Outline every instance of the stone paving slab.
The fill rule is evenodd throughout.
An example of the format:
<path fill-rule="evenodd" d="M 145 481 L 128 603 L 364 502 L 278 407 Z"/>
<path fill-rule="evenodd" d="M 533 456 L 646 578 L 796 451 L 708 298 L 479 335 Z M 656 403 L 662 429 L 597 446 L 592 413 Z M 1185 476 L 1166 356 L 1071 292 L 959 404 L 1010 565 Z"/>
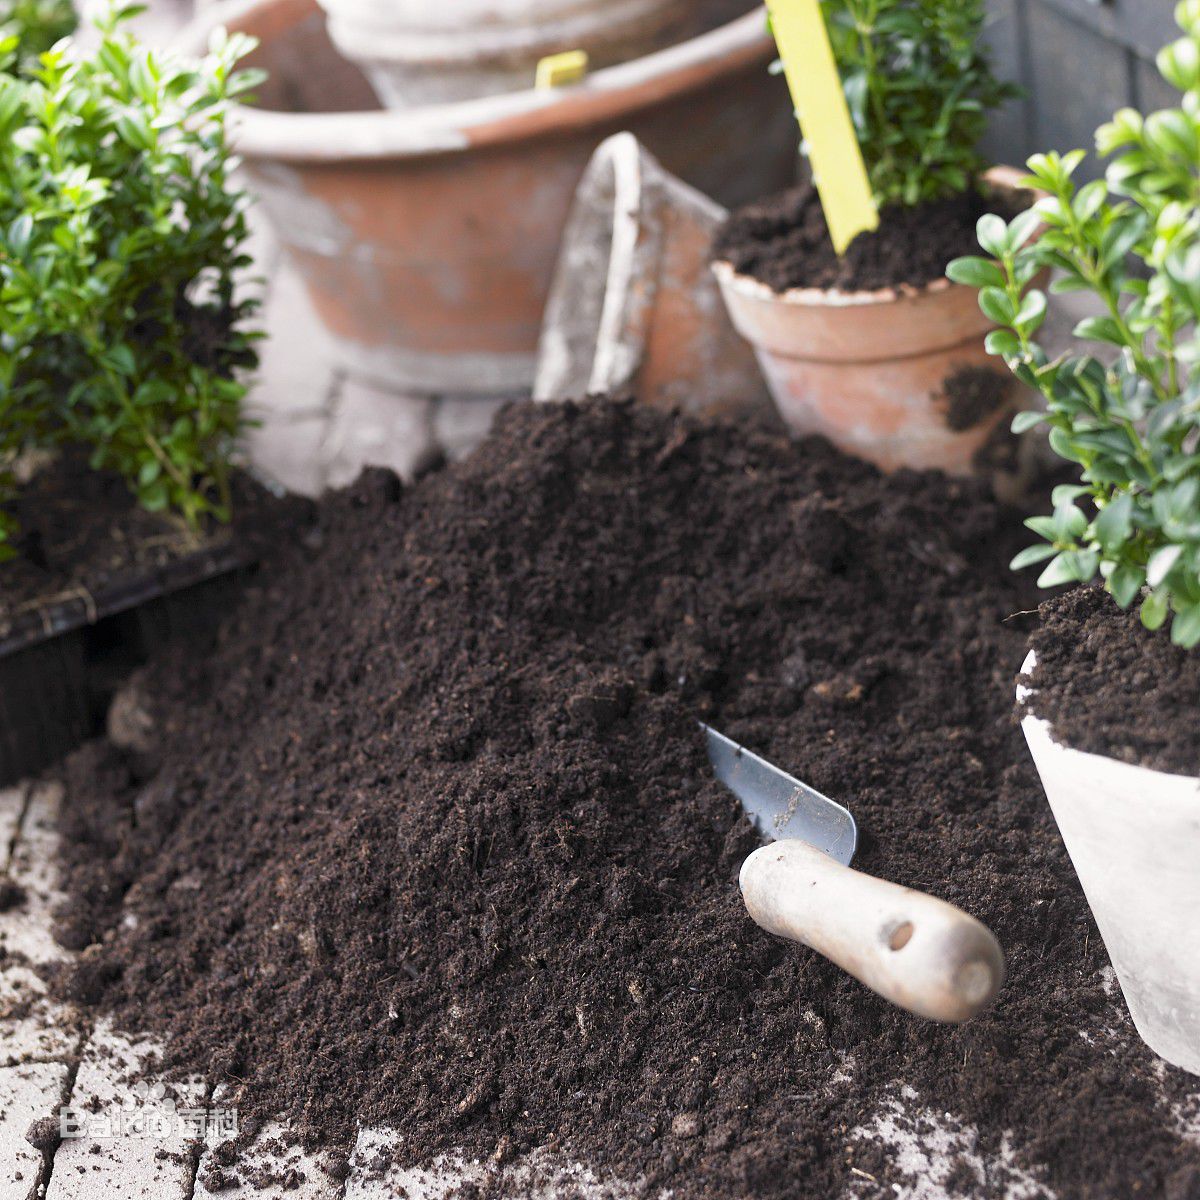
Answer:
<path fill-rule="evenodd" d="M 622 1181 L 605 1182 L 584 1166 L 538 1153 L 505 1165 L 472 1161 L 456 1155 L 441 1156 L 428 1168 L 400 1167 L 389 1162 L 389 1154 L 400 1143 L 395 1133 L 386 1129 L 361 1130 L 351 1160 L 351 1169 L 343 1200 L 451 1200 L 467 1184 L 493 1184 L 500 1194 L 531 1200 L 556 1200 L 567 1196 L 574 1200 L 632 1200 L 643 1195 L 636 1185 Z M 665 1191 L 656 1200 L 667 1200 Z"/>
<path fill-rule="evenodd" d="M 51 935 L 52 914 L 64 898 L 59 890 L 54 855 L 57 837 L 55 829 L 63 789 L 57 784 L 37 784 L 30 789 L 23 813 L 15 847 L 9 859 L 7 877 L 24 891 L 24 899 L 20 904 L 0 913 L 0 946 L 9 962 L 14 958 L 36 964 L 66 960 L 68 956 Z"/>
<path fill-rule="evenodd" d="M 129 1078 L 139 1073 L 139 1065 L 157 1050 L 154 1041 L 132 1040 L 101 1022 L 84 1049 L 68 1102 L 70 1126 L 79 1136 L 65 1137 L 55 1153 L 52 1173 L 45 1200 L 99 1200 L 103 1197 L 125 1200 L 190 1200 L 194 1173 L 194 1142 L 183 1116 L 195 1107 L 202 1109 L 203 1095 L 172 1093 Z"/>
<path fill-rule="evenodd" d="M 39 974 L 28 965 L 22 963 L 5 967 L 0 972 L 0 1067 L 5 1068 L 24 1063 L 39 1062 L 65 1062 L 76 1052 L 79 1040 L 73 1010 L 48 999 L 46 985 Z"/>
<path fill-rule="evenodd" d="M 26 801 L 27 789 L 23 786 L 0 789 L 0 874 L 6 872 L 9 866 L 11 848 L 15 839 Z"/>
<path fill-rule="evenodd" d="M 24 1135 L 33 1123 L 53 1113 L 63 1098 L 69 1075 L 68 1066 L 62 1063 L 31 1063 L 0 1069 L 0 1200 L 24 1200 L 33 1195 L 45 1176 L 46 1163 L 41 1152 L 35 1149 Z"/>
<path fill-rule="evenodd" d="M 222 1151 L 231 1135 L 219 1120 L 212 1119 L 205 1133 L 204 1146 L 197 1169 L 194 1200 L 218 1196 L 223 1200 L 342 1200 L 345 1180 L 332 1178 L 323 1168 L 322 1159 L 305 1153 L 300 1147 L 288 1144 L 286 1127 L 276 1122 L 266 1122 L 250 1146 L 239 1147 L 237 1164 L 230 1166 Z M 209 1105 L 214 1118 L 219 1111 L 237 1113 L 237 1095 L 234 1089 L 219 1089 Z"/>

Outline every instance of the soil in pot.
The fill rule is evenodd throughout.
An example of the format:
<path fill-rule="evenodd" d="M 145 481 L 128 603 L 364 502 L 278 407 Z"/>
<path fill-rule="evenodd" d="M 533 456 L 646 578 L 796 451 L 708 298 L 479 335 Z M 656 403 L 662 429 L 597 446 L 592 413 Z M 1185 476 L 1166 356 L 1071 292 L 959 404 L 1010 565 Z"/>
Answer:
<path fill-rule="evenodd" d="M 208 536 L 192 533 L 166 515 L 141 509 L 126 483 L 114 474 L 90 468 L 86 451 L 68 448 L 31 474 L 19 493 L 13 510 L 20 526 L 15 558 L 0 565 L 0 633 L 22 615 L 65 595 L 96 594 L 129 578 L 157 570 L 199 551 L 236 540 L 262 543 L 274 540 L 282 513 L 277 502 L 246 475 L 235 475 L 234 524 L 231 528 L 216 526 Z"/>
<path fill-rule="evenodd" d="M 840 258 L 834 251 L 817 190 L 811 181 L 733 212 L 716 237 L 714 259 L 729 262 L 738 273 L 753 277 L 779 293 L 798 287 L 860 292 L 902 287 L 921 288 L 944 276 L 947 264 L 956 257 L 979 253 L 975 227 L 982 214 L 995 211 L 1009 219 L 1018 211 L 996 197 L 974 192 L 913 207 L 891 206 L 882 209 L 879 229 L 858 235 Z"/>
<path fill-rule="evenodd" d="M 1150 632 L 1142 625 L 1135 608 L 1123 612 L 1101 587 L 1076 588 L 1041 604 L 1039 626 L 1029 644 L 1036 654 L 1030 709 L 1049 722 L 1056 740 L 1072 748 L 1172 774 L 1200 777 L 1200 654 L 1174 646 L 1165 631 Z"/>
<path fill-rule="evenodd" d="M 455 1148 L 499 1162 L 541 1145 L 656 1196 L 664 1186 L 680 1197 L 891 1197 L 912 1171 L 864 1126 L 906 1086 L 922 1108 L 978 1129 L 973 1151 L 996 1163 L 985 1176 L 962 1154 L 952 1174 L 961 1195 L 1001 1197 L 1020 1170 L 1030 1196 L 1192 1198 L 1200 1184 L 1200 1147 L 1185 1142 L 1174 1112 L 1186 1082 L 1156 1066 L 1104 988 L 1105 957 L 1010 713 L 1010 684 L 1028 635 L 1029 586 L 1004 566 L 1028 535 L 976 485 L 902 471 L 889 478 L 821 443 L 678 419 L 623 403 L 511 407 L 475 456 L 405 490 L 381 472 L 322 502 L 317 527 L 300 543 L 283 546 L 205 660 L 171 656 L 142 678 L 160 726 L 153 764 L 98 741 L 75 756 L 68 771 L 64 864 L 72 901 L 60 931 L 84 955 L 63 985 L 81 1002 L 166 1037 L 168 1064 L 232 1084 L 244 1129 L 275 1115 L 310 1145 L 345 1149 L 359 1124 L 395 1127 L 415 1158 Z M 709 769 L 694 720 L 702 716 L 851 806 L 862 825 L 862 868 L 937 893 L 990 923 L 1009 952 L 1010 980 L 995 1010 L 962 1028 L 938 1027 L 896 1011 L 811 953 L 763 934 L 745 915 L 735 880 L 756 836 Z M 232 1146 L 218 1168 L 225 1181 L 240 1174 Z"/>

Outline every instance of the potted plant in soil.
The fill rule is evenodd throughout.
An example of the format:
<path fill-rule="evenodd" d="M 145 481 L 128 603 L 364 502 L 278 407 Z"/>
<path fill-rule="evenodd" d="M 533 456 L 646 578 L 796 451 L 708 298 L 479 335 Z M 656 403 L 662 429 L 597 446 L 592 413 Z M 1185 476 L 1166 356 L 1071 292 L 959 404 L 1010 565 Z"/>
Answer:
<path fill-rule="evenodd" d="M 235 275 L 250 264 L 244 253 L 246 197 L 230 181 L 225 119 L 230 103 L 256 81 L 233 67 L 250 45 L 247 39 L 218 40 L 201 63 L 185 62 L 138 45 L 121 25 L 132 9 L 124 6 L 102 18 L 94 50 L 63 42 L 17 68 L 18 35 L 0 41 L 0 561 L 0 692 L 21 698 L 19 722 L 3 722 L 13 755 L 37 754 L 41 730 L 29 727 L 35 711 L 51 726 L 72 717 L 66 693 L 80 693 L 81 664 L 61 645 L 43 654 L 47 640 L 164 592 L 233 566 L 229 540 L 202 537 L 209 522 L 228 522 L 231 510 L 230 452 L 243 422 L 244 385 L 236 371 L 254 363 L 253 335 L 244 327 L 255 306 L 235 295 Z"/>
<path fill-rule="evenodd" d="M 979 313 L 971 291 L 945 278 L 946 263 L 973 246 L 977 218 L 989 210 L 1012 216 L 1032 200 L 1015 189 L 1013 172 L 989 171 L 977 146 L 990 112 L 1016 92 L 996 78 L 979 40 L 984 18 L 983 0 L 823 0 L 826 23 L 881 220 L 878 230 L 858 235 L 841 256 L 834 251 L 816 189 L 811 183 L 735 212 L 716 239 L 714 268 L 734 324 L 754 347 L 781 413 L 797 433 L 823 433 L 841 448 L 885 467 L 934 467 L 965 474 L 1012 400 L 1012 382 L 988 367 L 983 340 L 992 322 Z"/>
<path fill-rule="evenodd" d="M 1047 422 L 1054 451 L 1080 468 L 1080 484 L 1055 489 L 1053 514 L 1027 522 L 1045 541 L 1017 556 L 1014 568 L 1043 563 L 1042 585 L 1103 583 L 1049 603 L 1021 687 L 1026 738 L 1140 1034 L 1164 1059 L 1200 1074 L 1200 739 L 1196 738 L 1200 695 L 1200 440 L 1200 207 L 1200 0 L 1185 0 L 1176 13 L 1185 35 L 1157 56 L 1163 77 L 1183 93 L 1181 107 L 1145 115 L 1125 109 L 1096 132 L 1097 151 L 1109 160 L 1105 179 L 1079 186 L 1072 180 L 1084 153 L 1037 155 L 1029 161 L 1030 183 L 1047 192 L 1031 218 L 981 220 L 978 239 L 991 258 L 969 258 L 952 266 L 952 275 L 981 285 L 980 307 L 1003 327 L 988 339 L 1019 379 L 1043 393 L 1048 411 L 1020 415 L 1014 429 Z M 1047 303 L 1034 278 L 1046 266 L 1061 272 L 1055 288 L 1088 291 L 1100 300 L 1103 314 L 1081 322 L 1075 334 L 1108 350 L 1051 360 L 1036 341 Z M 1033 240 L 1031 222 L 1041 219 L 1046 232 Z"/>

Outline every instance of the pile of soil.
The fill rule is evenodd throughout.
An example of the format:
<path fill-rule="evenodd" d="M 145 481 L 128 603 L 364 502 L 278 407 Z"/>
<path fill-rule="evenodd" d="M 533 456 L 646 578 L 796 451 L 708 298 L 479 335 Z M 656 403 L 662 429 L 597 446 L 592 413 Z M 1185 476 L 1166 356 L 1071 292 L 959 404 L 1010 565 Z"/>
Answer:
<path fill-rule="evenodd" d="M 892 204 L 881 211 L 879 229 L 856 236 L 840 258 L 833 247 L 817 190 L 811 181 L 733 212 L 716 235 L 713 257 L 730 263 L 739 273 L 751 276 L 780 293 L 793 288 L 835 289 L 845 291 L 870 291 L 888 288 L 921 288 L 945 275 L 947 264 L 956 257 L 980 253 L 976 233 L 978 218 L 991 211 L 1011 219 L 1016 211 L 997 198 L 976 191 L 911 207 Z"/>
<path fill-rule="evenodd" d="M 1169 1108 L 1190 1082 L 1156 1062 L 1105 990 L 1105 956 L 1012 718 L 1012 683 L 1030 626 L 1028 584 L 1004 566 L 1028 535 L 978 487 L 930 473 L 883 476 L 822 443 L 687 421 L 617 402 L 581 405 L 510 407 L 475 456 L 408 489 L 378 471 L 322 503 L 316 528 L 267 572 L 207 655 L 170 659 L 139 681 L 158 722 L 159 748 L 135 755 L 95 742 L 71 761 L 63 826 L 68 906 L 60 933 L 83 957 L 63 986 L 129 1028 L 163 1034 L 170 1066 L 232 1087 L 244 1129 L 278 1116 L 311 1146 L 349 1147 L 359 1124 L 394 1127 L 413 1162 L 456 1148 L 499 1163 L 540 1146 L 656 1195 L 664 1186 L 680 1197 L 890 1197 L 907 1170 L 878 1139 L 854 1135 L 905 1085 L 918 1106 L 966 1123 L 979 1155 L 1013 1160 L 983 1177 L 965 1156 L 952 1175 L 962 1195 L 1001 1197 L 1019 1167 L 1063 1197 L 1200 1196 L 1200 1146 L 1185 1143 Z M 963 1027 L 940 1027 L 895 1010 L 811 952 L 760 932 L 739 901 L 737 870 L 758 839 L 706 762 L 699 716 L 847 804 L 861 821 L 861 868 L 943 896 L 990 923 L 1008 952 L 1010 979 L 994 1011 Z M 239 1177 L 234 1146 L 221 1155 L 221 1182 Z"/>
<path fill-rule="evenodd" d="M 1200 654 L 1173 645 L 1166 629 L 1150 632 L 1142 625 L 1136 607 L 1124 612 L 1101 587 L 1077 588 L 1042 604 L 1041 623 L 1030 643 L 1038 658 L 1030 682 L 1036 693 L 1027 701 L 1029 710 L 1049 721 L 1055 739 L 1073 748 L 1170 773 L 1200 777 Z"/>

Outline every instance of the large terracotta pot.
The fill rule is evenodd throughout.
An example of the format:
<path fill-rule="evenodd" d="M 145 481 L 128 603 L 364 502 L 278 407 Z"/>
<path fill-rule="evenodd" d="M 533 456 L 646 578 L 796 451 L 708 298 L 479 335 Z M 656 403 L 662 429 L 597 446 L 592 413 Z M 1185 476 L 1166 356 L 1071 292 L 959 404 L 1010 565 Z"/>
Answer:
<path fill-rule="evenodd" d="M 1027 712 L 1021 725 L 1056 821 L 1104 941 L 1134 1024 L 1144 1041 L 1167 1062 L 1200 1076 L 1200 866 L 1200 779 L 1169 774 L 1079 750 L 1057 742 L 1047 721 Z M 1022 679 L 1031 674 L 1036 661 L 1032 651 L 1022 668 Z M 1018 685 L 1019 702 L 1032 696 L 1027 684 Z"/>
<path fill-rule="evenodd" d="M 335 46 L 365 71 L 383 102 L 390 107 L 451 102 L 530 87 L 539 60 L 544 56 L 572 49 L 587 50 L 595 66 L 639 57 L 657 47 L 657 43 L 690 6 L 689 0 L 442 0 L 321 0 Z"/>
<path fill-rule="evenodd" d="M 941 277 L 925 287 L 859 292 L 798 288 L 780 294 L 758 280 L 737 273 L 727 261 L 713 266 L 735 328 L 753 345 L 777 406 L 791 429 L 799 435 L 822 434 L 840 448 L 889 470 L 937 468 L 956 475 L 971 474 L 975 458 L 1001 422 L 1010 417 L 1018 386 L 985 350 L 985 336 L 995 326 L 979 309 L 976 290 Z M 996 385 L 1012 398 L 967 429 L 955 428 L 948 414 L 947 382 L 969 367 L 996 372 Z M 999 167 L 986 176 L 994 190 L 1015 192 L 1016 172 Z"/>
<path fill-rule="evenodd" d="M 262 108 L 239 110 L 235 138 L 247 170 L 285 247 L 302 271 L 317 310 L 339 343 L 346 370 L 402 392 L 493 394 L 532 386 L 539 329 L 560 239 L 575 188 L 598 141 L 628 128 L 676 175 L 730 204 L 785 186 L 795 171 L 795 132 L 785 91 L 766 71 L 773 52 L 761 10 L 644 59 L 596 72 L 577 87 L 555 91 L 530 91 L 405 111 L 367 111 L 375 102 L 363 75 L 332 50 L 316 0 L 236 0 L 207 9 L 184 35 L 186 49 L 203 51 L 213 28 L 222 25 L 256 35 L 262 42 L 250 61 L 274 73 L 261 92 Z"/>

